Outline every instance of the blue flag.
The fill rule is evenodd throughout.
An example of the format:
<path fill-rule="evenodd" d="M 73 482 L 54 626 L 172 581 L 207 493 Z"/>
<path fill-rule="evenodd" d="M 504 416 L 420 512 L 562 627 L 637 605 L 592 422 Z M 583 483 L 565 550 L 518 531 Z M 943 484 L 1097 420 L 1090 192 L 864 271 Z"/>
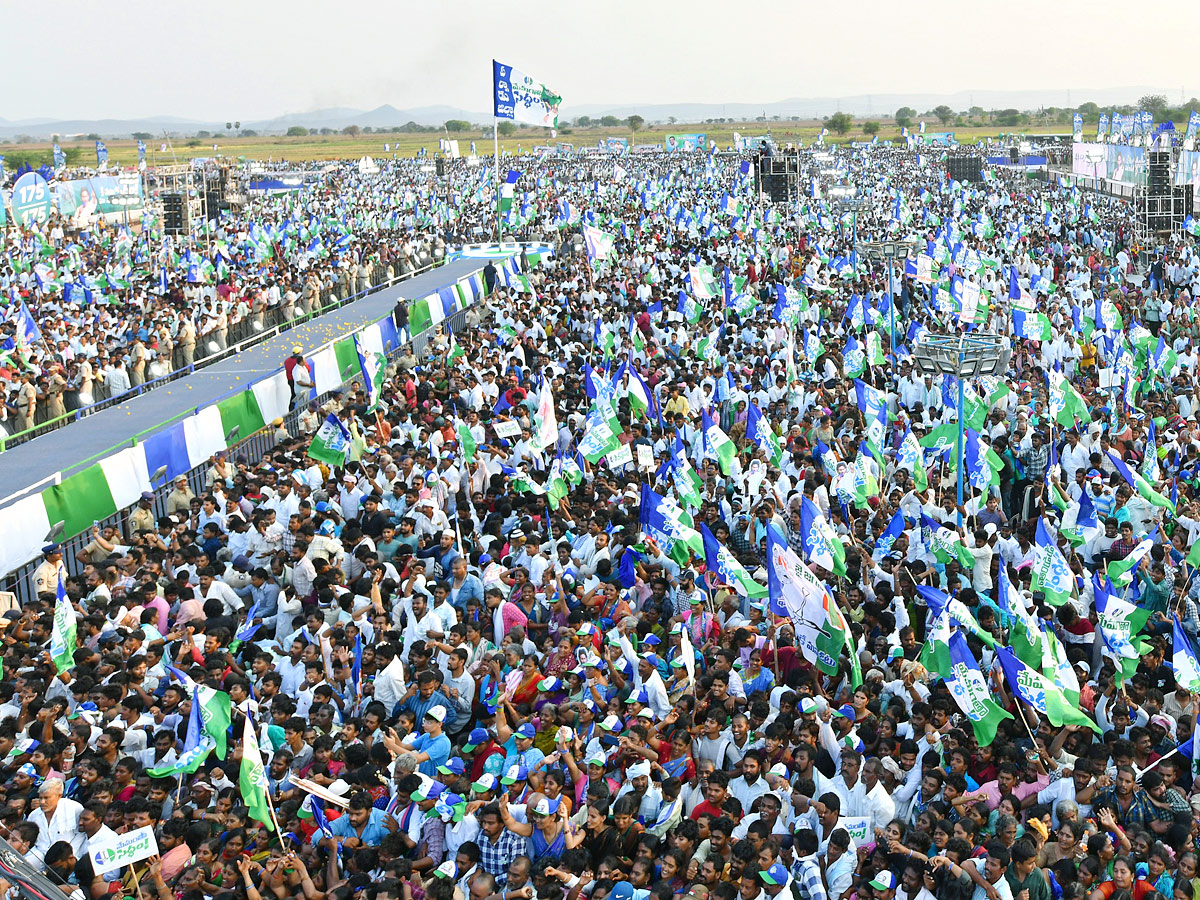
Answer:
<path fill-rule="evenodd" d="M 642 555 L 635 550 L 627 548 L 622 554 L 618 567 L 618 575 L 621 585 L 626 588 L 632 588 L 637 581 L 636 564 L 643 559 Z"/>
<path fill-rule="evenodd" d="M 876 542 L 875 549 L 877 556 L 881 557 L 889 553 L 894 542 L 904 533 L 906 523 L 903 515 L 898 509 L 884 531 Z"/>

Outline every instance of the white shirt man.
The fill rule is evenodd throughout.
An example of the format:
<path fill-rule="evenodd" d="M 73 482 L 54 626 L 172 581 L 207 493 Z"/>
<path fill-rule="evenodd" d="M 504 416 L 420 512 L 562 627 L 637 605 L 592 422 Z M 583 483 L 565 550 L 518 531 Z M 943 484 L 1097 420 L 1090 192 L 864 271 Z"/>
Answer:
<path fill-rule="evenodd" d="M 83 856 L 87 838 L 78 828 L 78 820 L 83 808 L 80 803 L 62 797 L 64 786 L 62 779 L 49 777 L 38 790 L 42 806 L 30 813 L 27 820 L 38 826 L 39 833 L 35 848 L 43 855 L 55 843 L 61 840 L 70 843 L 77 858 Z M 46 807 L 52 807 L 52 811 L 48 817 Z"/>

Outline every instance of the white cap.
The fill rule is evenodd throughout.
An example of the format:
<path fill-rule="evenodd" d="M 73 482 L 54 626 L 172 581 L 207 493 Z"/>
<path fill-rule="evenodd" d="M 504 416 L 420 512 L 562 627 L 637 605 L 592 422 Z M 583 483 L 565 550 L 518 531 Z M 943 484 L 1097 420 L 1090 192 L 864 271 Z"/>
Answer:
<path fill-rule="evenodd" d="M 444 723 L 446 716 L 446 709 L 441 706 L 433 706 L 424 714 L 428 717 L 433 718 L 439 722 Z"/>

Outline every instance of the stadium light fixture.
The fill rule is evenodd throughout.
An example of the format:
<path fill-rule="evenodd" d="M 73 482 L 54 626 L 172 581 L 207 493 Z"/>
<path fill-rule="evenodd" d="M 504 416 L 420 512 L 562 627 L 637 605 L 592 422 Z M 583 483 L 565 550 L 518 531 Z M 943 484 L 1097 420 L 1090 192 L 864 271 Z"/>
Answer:
<path fill-rule="evenodd" d="M 953 375 L 956 379 L 958 388 L 957 477 L 957 524 L 961 529 L 963 517 L 961 510 L 964 500 L 964 474 L 965 464 L 963 456 L 965 418 L 962 414 L 964 402 L 964 378 L 1001 375 L 1007 370 L 1012 353 L 1011 342 L 1001 335 L 976 333 L 956 335 L 927 335 L 912 348 L 915 367 L 923 375 Z"/>

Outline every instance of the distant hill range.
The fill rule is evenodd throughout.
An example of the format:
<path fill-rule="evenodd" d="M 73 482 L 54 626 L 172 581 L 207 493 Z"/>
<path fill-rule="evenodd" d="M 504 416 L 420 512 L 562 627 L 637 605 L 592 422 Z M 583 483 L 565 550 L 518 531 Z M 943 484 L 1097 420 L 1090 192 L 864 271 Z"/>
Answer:
<path fill-rule="evenodd" d="M 673 117 L 678 123 L 694 123 L 717 118 L 752 121 L 759 117 L 817 119 L 841 110 L 862 117 L 890 118 L 900 106 L 909 106 L 920 112 L 945 104 L 960 112 L 976 105 L 986 110 L 1014 108 L 1025 112 L 1046 107 L 1071 107 L 1090 101 L 1103 106 L 1135 104 L 1142 95 L 1164 93 L 1172 104 L 1179 101 L 1178 95 L 1160 88 L 1132 86 L 1123 88 L 1019 91 L 965 91 L 948 95 L 928 94 L 881 94 L 818 98 L 795 98 L 769 103 L 584 104 L 576 106 L 564 103 L 563 114 L 565 121 L 584 115 L 596 118 L 608 115 L 624 118 L 637 113 L 650 123 L 669 121 Z M 243 130 L 251 129 L 261 134 L 281 134 L 291 127 L 342 129 L 352 125 L 375 128 L 389 128 L 412 123 L 434 127 L 454 118 L 478 124 L 491 123 L 490 113 L 440 105 L 403 109 L 385 105 L 369 110 L 334 108 L 287 114 L 270 119 L 240 122 Z M 0 140 L 10 140 L 20 135 L 44 140 L 55 134 L 64 136 L 94 134 L 126 138 L 139 131 L 159 137 L 164 131 L 174 136 L 192 135 L 203 129 L 218 135 L 226 133 L 225 123 L 168 116 L 154 116 L 134 119 L 65 119 L 40 118 L 14 121 L 0 119 Z"/>

